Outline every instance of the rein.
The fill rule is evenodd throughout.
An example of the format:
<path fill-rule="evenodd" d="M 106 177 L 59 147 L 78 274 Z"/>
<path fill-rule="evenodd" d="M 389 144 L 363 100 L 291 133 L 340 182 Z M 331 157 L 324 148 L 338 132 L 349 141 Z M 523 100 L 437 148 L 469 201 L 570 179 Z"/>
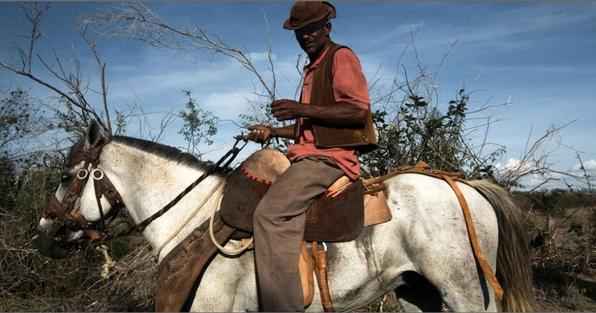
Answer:
<path fill-rule="evenodd" d="M 225 154 L 211 167 L 173 199 L 161 209 L 128 231 L 125 235 L 129 234 L 134 231 L 143 232 L 146 227 L 155 220 L 164 214 L 181 200 L 186 195 L 205 179 L 212 174 L 222 169 L 226 169 L 246 145 L 248 141 L 241 136 L 235 137 L 236 141 L 232 148 Z M 243 141 L 245 142 L 238 148 L 239 141 Z M 226 161 L 222 167 L 221 164 Z"/>
<path fill-rule="evenodd" d="M 115 217 L 118 211 L 124 206 L 124 202 L 113 184 L 101 168 L 98 168 L 99 162 L 99 156 L 104 146 L 108 144 L 108 140 L 83 153 L 83 167 L 77 171 L 76 177 L 67 189 L 62 201 L 57 200 L 56 195 L 50 199 L 46 216 L 64 218 L 67 225 L 72 227 L 72 222 L 81 229 L 99 232 L 99 238 L 104 239 L 113 238 L 106 228 L 106 222 L 111 218 Z M 231 149 L 204 173 L 167 204 L 149 217 L 125 232 L 117 234 L 124 237 L 134 231 L 143 232 L 148 225 L 163 215 L 205 179 L 214 173 L 226 169 L 246 145 L 248 141 L 245 136 L 235 136 L 236 141 Z M 90 177 L 94 180 L 95 198 L 97 202 L 100 216 L 99 222 L 88 222 L 80 213 L 80 209 L 75 207 L 76 202 L 80 199 L 84 187 Z M 105 214 L 101 203 L 101 196 L 104 196 L 113 208 L 108 215 Z M 240 141 L 245 142 L 239 146 Z"/>

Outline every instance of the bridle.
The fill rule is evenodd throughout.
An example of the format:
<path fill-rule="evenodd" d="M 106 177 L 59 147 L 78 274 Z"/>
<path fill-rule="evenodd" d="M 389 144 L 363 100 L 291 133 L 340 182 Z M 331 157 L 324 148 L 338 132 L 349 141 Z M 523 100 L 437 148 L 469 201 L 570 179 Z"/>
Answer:
<path fill-rule="evenodd" d="M 55 195 L 50 199 L 47 209 L 44 213 L 44 217 L 53 218 L 62 218 L 65 222 L 66 226 L 83 230 L 93 241 L 98 239 L 105 240 L 115 236 L 105 227 L 125 205 L 120 194 L 104 171 L 99 166 L 99 157 L 104 146 L 111 141 L 107 139 L 99 143 L 75 156 L 83 164 L 68 187 L 62 200 L 58 200 Z M 123 233 L 119 233 L 118 236 L 125 236 L 135 231 L 142 232 L 151 223 L 163 215 L 201 182 L 215 172 L 226 172 L 230 171 L 228 167 L 249 141 L 245 135 L 235 136 L 236 141 L 231 149 L 204 173 L 167 204 L 149 217 Z M 101 218 L 95 222 L 87 221 L 76 206 L 77 200 L 81 199 L 83 188 L 90 178 L 93 180 L 96 200 Z M 112 208 L 108 215 L 105 214 L 101 203 L 102 196 L 106 198 Z M 239 145 L 242 140 L 243 144 Z"/>
<path fill-rule="evenodd" d="M 62 200 L 58 200 L 55 195 L 50 199 L 47 209 L 44 213 L 44 217 L 55 218 L 60 218 L 64 220 L 67 227 L 81 229 L 93 239 L 107 239 L 113 236 L 105 226 L 117 215 L 118 211 L 124 207 L 124 203 L 121 196 L 105 172 L 99 166 L 99 156 L 104 146 L 108 144 L 111 140 L 104 140 L 104 141 L 87 150 L 81 151 L 78 155 L 72 156 L 83 162 L 81 168 L 76 172 L 75 176 L 67 188 Z M 80 208 L 76 207 L 76 202 L 81 198 L 84 186 L 88 183 L 89 179 L 93 180 L 96 201 L 99 211 L 100 219 L 96 222 L 88 222 L 81 213 Z M 105 213 L 101 201 L 102 196 L 106 199 L 112 208 L 107 216 Z"/>

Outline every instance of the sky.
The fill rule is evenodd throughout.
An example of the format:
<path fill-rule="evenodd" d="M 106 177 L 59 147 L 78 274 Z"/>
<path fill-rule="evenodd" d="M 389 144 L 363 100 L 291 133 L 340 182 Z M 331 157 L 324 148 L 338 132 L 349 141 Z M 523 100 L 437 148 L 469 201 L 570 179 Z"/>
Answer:
<path fill-rule="evenodd" d="M 557 169 L 572 172 L 578 169 L 577 150 L 587 168 L 596 174 L 596 104 L 596 1 L 335 1 L 338 17 L 332 21 L 332 39 L 353 49 L 358 56 L 369 83 L 378 80 L 377 89 L 387 85 L 395 78 L 404 79 L 404 68 L 411 77 L 420 63 L 435 77 L 433 85 L 438 91 L 437 106 L 443 110 L 461 87 L 471 93 L 470 110 L 492 104 L 496 107 L 477 115 L 482 118 L 490 115 L 495 122 L 489 130 L 488 141 L 506 146 L 507 152 L 498 163 L 504 167 L 515 164 L 523 154 L 529 137 L 537 138 L 550 127 L 570 123 L 546 148 L 553 151 L 549 160 Z M 128 128 L 128 135 L 148 137 L 150 128 L 155 133 L 160 121 L 168 112 L 175 113 L 183 109 L 186 98 L 181 90 L 190 90 L 200 105 L 220 118 L 214 145 L 201 147 L 206 159 L 215 160 L 231 146 L 234 136 L 242 131 L 231 121 L 240 122 L 239 113 L 250 113 L 250 101 L 256 99 L 255 88 L 259 86 L 255 77 L 230 58 L 203 51 L 175 51 L 152 47 L 129 39 L 104 37 L 97 38 L 97 51 L 107 63 L 110 103 L 113 110 L 127 111 L 136 106 L 148 114 L 143 121 L 132 121 Z M 162 19 L 177 27 L 198 26 L 219 37 L 231 46 L 241 48 L 252 56 L 258 69 L 266 73 L 265 50 L 271 45 L 278 77 L 278 98 L 295 99 L 295 90 L 300 80 L 295 63 L 301 51 L 292 33 L 281 27 L 291 7 L 292 1 L 228 1 L 170 2 L 160 1 L 146 3 Z M 36 51 L 51 61 L 54 52 L 66 61 L 80 59 L 82 73 L 95 89 L 98 83 L 96 62 L 78 33 L 81 17 L 108 10 L 119 4 L 112 2 L 53 2 L 42 23 L 42 35 Z M 15 63 L 18 59 L 16 48 L 28 44 L 24 37 L 31 30 L 16 2 L 0 2 L 0 60 Z M 40 98 L 52 96 L 50 91 L 0 69 L 0 92 L 19 87 Z M 161 143 L 184 147 L 183 137 L 178 132 L 181 122 L 177 119 L 168 127 Z M 54 81 L 38 62 L 33 69 L 39 76 Z M 482 140 L 482 132 L 470 136 L 477 143 Z"/>

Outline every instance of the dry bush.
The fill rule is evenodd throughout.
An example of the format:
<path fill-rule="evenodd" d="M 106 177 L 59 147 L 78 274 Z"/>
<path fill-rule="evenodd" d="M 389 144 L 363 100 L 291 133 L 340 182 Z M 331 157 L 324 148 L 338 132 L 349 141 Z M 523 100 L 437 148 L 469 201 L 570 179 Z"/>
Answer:
<path fill-rule="evenodd" d="M 156 262 L 150 252 L 150 248 L 142 237 L 127 237 L 116 239 L 106 243 L 115 259 L 115 264 L 106 277 L 101 276 L 105 260 L 102 253 L 92 244 L 81 245 L 66 258 L 52 259 L 40 255 L 32 246 L 32 239 L 35 235 L 40 213 L 57 183 L 58 175 L 56 171 L 32 168 L 25 171 L 20 175 L 4 171 L 0 180 L 10 182 L 5 184 L 6 200 L 0 206 L 0 292 L 0 311 L 52 311 L 57 312 L 80 311 L 151 311 L 153 307 L 153 292 L 156 281 Z"/>
<path fill-rule="evenodd" d="M 46 204 L 50 182 L 55 179 L 55 173 L 47 170 L 40 170 L 30 169 L 15 179 L 16 183 L 4 191 L 12 194 L 13 205 L 1 208 L 0 231 L 0 277 L 0 311 L 72 311 L 84 309 L 76 304 L 78 296 L 95 281 L 96 277 L 95 253 L 84 247 L 72 257 L 59 260 L 52 260 L 42 256 L 32 248 L 32 239 L 35 234 L 41 208 Z"/>
<path fill-rule="evenodd" d="M 118 241 L 112 241 L 111 246 L 114 256 L 118 253 L 125 253 L 120 259 L 116 261 L 106 278 L 100 281 L 97 288 L 94 293 L 108 295 L 109 301 L 103 305 L 109 305 L 104 308 L 108 310 L 143 311 L 153 311 L 154 303 L 153 297 L 156 289 L 158 276 L 156 259 L 152 253 L 149 244 L 141 237 L 133 237 L 131 238 L 124 238 Z M 122 306 L 116 309 L 114 308 L 116 303 Z"/>
<path fill-rule="evenodd" d="M 569 192 L 561 190 L 552 192 L 516 193 L 517 202 L 527 214 L 527 223 L 531 238 L 532 254 L 532 261 L 536 298 L 542 311 L 569 311 L 583 310 L 592 311 L 596 309 L 596 283 L 596 266 L 595 257 L 596 235 L 594 231 L 596 227 L 596 197 L 593 193 Z"/>

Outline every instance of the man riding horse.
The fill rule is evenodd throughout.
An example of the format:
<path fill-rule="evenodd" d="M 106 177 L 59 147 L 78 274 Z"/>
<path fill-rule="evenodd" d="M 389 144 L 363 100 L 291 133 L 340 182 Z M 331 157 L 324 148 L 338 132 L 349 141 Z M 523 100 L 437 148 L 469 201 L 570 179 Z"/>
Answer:
<path fill-rule="evenodd" d="M 255 253 L 260 309 L 266 311 L 305 311 L 298 270 L 298 259 L 305 226 L 305 212 L 314 198 L 325 192 L 332 183 L 345 174 L 353 181 L 361 175 L 358 153 L 375 147 L 376 138 L 372 122 L 367 84 L 358 59 L 351 49 L 334 43 L 330 38 L 331 26 L 330 20 L 336 16 L 335 6 L 325 1 L 297 1 L 292 7 L 289 18 L 283 24 L 284 29 L 293 30 L 300 47 L 308 54 L 310 62 L 305 68 L 300 102 L 286 99 L 274 101 L 271 105 L 272 114 L 278 121 L 295 120 L 294 124 L 286 127 L 274 128 L 264 125 L 250 126 L 249 138 L 260 143 L 275 137 L 294 139 L 295 143 L 288 147 L 287 155 L 291 162 L 289 169 L 275 181 L 258 205 L 254 213 L 254 231 Z"/>
<path fill-rule="evenodd" d="M 276 164 L 269 153 L 280 155 L 278 151 L 265 149 L 255 153 L 228 176 L 228 166 L 241 149 L 237 144 L 213 166 L 192 159 L 175 148 L 135 138 L 107 135 L 97 122 L 92 122 L 82 139 L 71 148 L 62 173 L 63 179 L 39 221 L 39 236 L 32 244 L 51 255 L 53 243 L 74 243 L 87 235 L 93 239 L 110 237 L 109 219 L 125 208 L 135 225 L 130 231 L 139 231 L 147 239 L 159 261 L 159 279 L 155 302 L 157 311 L 171 312 L 187 309 L 194 312 L 254 311 L 259 309 L 270 311 L 302 311 L 312 298 L 313 271 L 320 288 L 320 302 L 312 302 L 312 311 L 352 311 L 391 291 L 395 291 L 399 304 L 408 310 L 471 312 L 497 311 L 500 306 L 505 312 L 532 311 L 533 298 L 529 252 L 523 215 L 507 191 L 485 180 L 465 181 L 455 174 L 415 167 L 393 170 L 387 175 L 366 180 L 367 193 L 378 188 L 379 200 L 386 213 L 379 216 L 367 210 L 363 183 L 352 184 L 358 191 L 346 190 L 340 200 L 351 202 L 347 206 L 320 204 L 330 199 L 327 195 L 318 198 L 305 218 L 305 209 L 339 177 L 341 182 L 359 177 L 358 154 L 375 146 L 366 82 L 357 59 L 351 50 L 331 42 L 329 19 L 335 17 L 335 8 L 327 2 L 297 2 L 283 27 L 294 30 L 299 44 L 309 55 L 300 102 L 281 100 L 272 103 L 272 113 L 280 120 L 297 120 L 293 126 L 273 129 L 262 125 L 251 126 L 250 138 L 259 142 L 274 137 L 294 138 L 296 142 L 287 151 L 291 160 Z M 255 258 L 244 252 L 247 245 L 230 255 L 224 251 L 217 253 L 216 243 L 243 236 L 250 230 L 255 234 Z M 302 293 L 298 271 L 299 251 L 306 252 L 302 239 L 313 242 L 311 264 L 299 263 L 305 278 L 306 299 Z M 359 214 L 349 238 L 335 239 L 313 230 L 335 231 L 352 229 L 345 225 L 357 215 L 344 214 L 351 205 Z M 317 240 L 334 242 L 328 268 L 326 253 L 318 250 Z M 361 232 L 361 227 L 384 223 L 373 231 Z M 235 223 L 239 220 L 248 225 L 226 225 L 224 219 Z M 267 180 L 252 174 L 266 172 Z M 249 160 L 262 162 L 251 168 Z M 254 289 L 255 277 L 260 301 Z M 353 201 L 350 196 L 365 197 Z M 241 188 L 254 188 L 245 193 Z"/>

